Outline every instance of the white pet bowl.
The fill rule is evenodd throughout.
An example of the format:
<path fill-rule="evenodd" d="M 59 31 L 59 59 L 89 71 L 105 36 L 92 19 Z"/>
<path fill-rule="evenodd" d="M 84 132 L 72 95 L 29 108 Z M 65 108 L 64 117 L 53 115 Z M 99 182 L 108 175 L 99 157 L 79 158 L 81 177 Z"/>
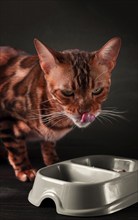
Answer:
<path fill-rule="evenodd" d="M 28 199 L 34 206 L 39 206 L 44 199 L 49 198 L 55 202 L 57 213 L 65 215 L 76 216 L 95 216 L 109 214 L 118 211 L 131 205 L 138 202 L 138 162 L 137 160 L 118 157 L 114 156 L 100 155 L 93 155 L 74 159 L 62 162 L 40 169 L 37 173 L 32 190 L 30 191 Z"/>

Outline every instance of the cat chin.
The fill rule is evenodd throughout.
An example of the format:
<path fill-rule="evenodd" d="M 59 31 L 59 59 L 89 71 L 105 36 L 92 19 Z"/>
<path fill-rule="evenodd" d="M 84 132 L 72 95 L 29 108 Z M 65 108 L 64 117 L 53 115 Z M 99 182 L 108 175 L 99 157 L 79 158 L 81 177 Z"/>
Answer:
<path fill-rule="evenodd" d="M 82 120 L 75 120 L 73 119 L 74 124 L 79 128 L 84 128 L 88 127 L 91 123 L 92 122 L 86 122 L 84 123 L 80 121 Z"/>
<path fill-rule="evenodd" d="M 82 122 L 78 123 L 78 122 L 74 124 L 76 125 L 76 126 L 80 128 L 84 128 L 88 127 L 91 123 L 90 122 L 84 123 L 80 123 Z"/>

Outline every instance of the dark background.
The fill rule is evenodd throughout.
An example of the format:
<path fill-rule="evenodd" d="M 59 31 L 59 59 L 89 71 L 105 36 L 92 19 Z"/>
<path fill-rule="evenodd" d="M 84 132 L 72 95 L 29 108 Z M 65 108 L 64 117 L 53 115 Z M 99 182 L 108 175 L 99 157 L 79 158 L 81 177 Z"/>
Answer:
<path fill-rule="evenodd" d="M 88 128 L 84 129 L 76 129 L 57 143 L 57 150 L 61 160 L 92 154 L 109 154 L 133 158 L 138 158 L 136 147 L 137 147 L 138 111 L 138 62 L 137 26 L 138 26 L 136 1 L 132 0 L 127 1 L 103 0 L 73 0 L 26 0 L 22 1 L 18 0 L 0 0 L 0 45 L 8 45 L 25 50 L 30 53 L 35 53 L 33 39 L 36 37 L 49 46 L 57 50 L 62 50 L 72 48 L 78 48 L 84 50 L 92 51 L 98 49 L 111 38 L 119 35 L 122 39 L 122 47 L 115 70 L 113 71 L 111 92 L 108 99 L 104 105 L 104 108 L 115 107 L 120 111 L 124 112 L 125 120 L 120 119 L 116 120 L 112 120 L 112 123 L 106 121 L 102 124 L 96 121 Z M 23 219 L 71 219 L 68 217 L 58 216 L 53 208 L 45 209 L 36 208 L 27 202 L 27 195 L 32 185 L 29 183 L 20 183 L 14 177 L 13 171 L 5 160 L 0 167 L 0 215 L 2 220 L 14 219 L 18 218 Z M 101 217 L 101 219 L 136 219 L 138 216 L 135 205 L 127 209 L 109 216 Z M 28 145 L 30 156 L 35 167 L 39 168 L 44 166 L 41 160 L 39 145 L 30 143 Z M 100 218 L 91 218 L 95 220 Z"/>

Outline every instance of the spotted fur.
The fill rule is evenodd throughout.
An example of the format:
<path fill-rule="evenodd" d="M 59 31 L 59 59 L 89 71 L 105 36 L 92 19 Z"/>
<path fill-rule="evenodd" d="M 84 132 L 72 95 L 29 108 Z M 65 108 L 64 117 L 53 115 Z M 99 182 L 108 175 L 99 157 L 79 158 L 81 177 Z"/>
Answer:
<path fill-rule="evenodd" d="M 39 41 L 35 39 L 35 46 L 38 54 L 32 56 L 22 51 L 20 51 L 10 47 L 1 47 L 0 50 L 0 137 L 2 141 L 6 148 L 8 153 L 8 159 L 14 170 L 17 178 L 22 181 L 33 180 L 35 176 L 35 172 L 29 160 L 26 147 L 26 142 L 28 139 L 39 140 L 41 144 L 43 158 L 46 165 L 49 165 L 59 160 L 55 150 L 55 142 L 71 131 L 75 124 L 79 127 L 85 127 L 89 124 L 82 124 L 81 119 L 83 114 L 87 112 L 91 113 L 96 118 L 100 112 L 102 103 L 107 97 L 110 85 L 111 72 L 114 68 L 120 47 L 120 38 L 113 38 L 99 50 L 95 52 L 88 52 L 77 50 L 69 50 L 58 52 L 49 49 Z M 95 89 L 99 88 L 102 87 L 100 94 L 94 93 Z"/>

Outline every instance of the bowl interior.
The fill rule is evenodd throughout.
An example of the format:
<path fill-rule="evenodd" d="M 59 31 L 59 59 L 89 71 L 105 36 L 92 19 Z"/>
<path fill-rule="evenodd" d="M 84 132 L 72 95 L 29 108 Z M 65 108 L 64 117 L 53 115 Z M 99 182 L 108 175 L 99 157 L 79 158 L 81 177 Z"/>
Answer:
<path fill-rule="evenodd" d="M 70 182 L 81 182 L 94 183 L 98 183 L 110 180 L 115 178 L 119 176 L 119 174 L 115 172 L 107 170 L 102 169 L 83 166 L 75 164 L 55 164 L 55 165 L 45 168 L 44 168 L 40 170 L 40 174 L 46 177 L 48 177 L 59 180 Z"/>
<path fill-rule="evenodd" d="M 136 162 L 129 159 L 125 159 L 109 156 L 103 156 L 100 155 L 96 156 L 90 156 L 82 158 L 74 159 L 71 161 L 76 164 L 80 164 L 92 167 L 96 167 L 109 170 L 120 172 L 132 172 L 138 169 L 138 164 Z"/>

